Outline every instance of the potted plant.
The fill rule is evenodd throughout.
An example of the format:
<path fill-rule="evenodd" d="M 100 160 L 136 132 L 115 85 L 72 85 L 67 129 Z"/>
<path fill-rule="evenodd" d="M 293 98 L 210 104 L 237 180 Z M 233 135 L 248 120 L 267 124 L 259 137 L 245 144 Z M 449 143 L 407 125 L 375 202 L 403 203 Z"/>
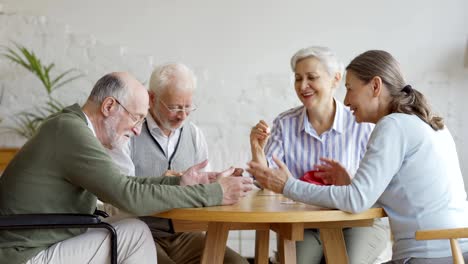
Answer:
<path fill-rule="evenodd" d="M 34 52 L 17 43 L 13 43 L 13 47 L 9 47 L 3 46 L 4 50 L 0 55 L 8 60 L 21 66 L 36 76 L 40 81 L 47 94 L 47 102 L 43 105 L 37 105 L 31 110 L 26 110 L 18 113 L 11 118 L 16 125 L 5 127 L 8 131 L 12 131 L 25 138 L 28 139 L 34 135 L 41 124 L 48 116 L 62 110 L 64 106 L 60 101 L 53 97 L 53 92 L 67 84 L 83 76 L 78 70 L 73 68 L 65 71 L 52 78 L 51 73 L 56 64 L 52 63 L 44 65 Z"/>
<path fill-rule="evenodd" d="M 55 64 L 51 63 L 47 65 L 43 64 L 34 52 L 17 43 L 13 43 L 12 47 L 8 47 L 4 46 L 0 56 L 12 62 L 21 66 L 36 76 L 40 81 L 47 94 L 47 100 L 44 104 L 34 106 L 32 110 L 26 110 L 18 113 L 11 117 L 15 125 L 3 127 L 8 131 L 11 131 L 27 139 L 31 138 L 45 119 L 50 115 L 60 111 L 64 108 L 63 104 L 53 96 L 53 92 L 67 84 L 83 76 L 78 70 L 72 68 L 58 74 L 53 78 L 50 73 L 54 70 Z M 0 173 L 17 152 L 19 148 L 0 148 Z M 1 98 L 3 98 L 3 86 L 1 92 Z"/>

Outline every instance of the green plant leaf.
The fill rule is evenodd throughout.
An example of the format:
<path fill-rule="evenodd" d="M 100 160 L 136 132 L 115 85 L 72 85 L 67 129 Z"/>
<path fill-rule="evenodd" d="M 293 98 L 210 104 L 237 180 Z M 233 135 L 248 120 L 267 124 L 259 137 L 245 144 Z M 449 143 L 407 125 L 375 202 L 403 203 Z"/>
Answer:
<path fill-rule="evenodd" d="M 83 74 L 80 74 L 78 75 L 65 80 L 60 83 L 55 85 L 53 89 L 54 90 L 55 90 L 71 82 L 84 76 Z"/>
<path fill-rule="evenodd" d="M 84 76 L 85 75 L 81 73 L 76 69 L 72 69 L 74 68 L 70 69 L 57 76 L 51 83 L 52 90 L 55 90 L 63 86 L 68 83 L 80 78 Z M 70 77 L 64 80 L 61 79 L 63 79 L 68 75 L 75 72 L 78 72 L 77 75 Z"/>
<path fill-rule="evenodd" d="M 62 110 L 64 106 L 60 101 L 52 97 L 52 92 L 57 89 L 85 75 L 73 68 L 65 71 L 59 74 L 55 78 L 51 79 L 51 73 L 55 66 L 54 62 L 46 65 L 44 65 L 34 52 L 15 42 L 13 42 L 13 48 L 5 46 L 1 46 L 4 50 L 0 55 L 5 58 L 23 67 L 35 75 L 41 82 L 48 96 L 48 100 L 44 105 L 36 106 L 32 109 L 18 113 L 11 118 L 16 126 L 3 127 L 8 131 L 11 131 L 26 138 L 32 138 L 44 120 L 46 120 L 49 116 Z"/>
<path fill-rule="evenodd" d="M 53 98 L 51 98 L 51 99 L 47 104 L 52 111 L 57 112 L 62 111 L 65 106 L 59 101 Z"/>
<path fill-rule="evenodd" d="M 33 71 L 32 70 L 30 66 L 20 55 L 10 48 L 6 48 L 7 52 L 2 54 L 2 55 L 10 60 L 19 64 L 25 68 L 29 71 Z"/>
<path fill-rule="evenodd" d="M 12 118 L 14 123 L 17 125 L 15 126 L 8 126 L 4 128 L 6 129 L 4 130 L 13 132 L 27 139 L 31 138 L 32 137 L 36 134 L 37 130 L 40 125 L 41 124 L 31 119 L 25 112 L 21 112 Z"/>

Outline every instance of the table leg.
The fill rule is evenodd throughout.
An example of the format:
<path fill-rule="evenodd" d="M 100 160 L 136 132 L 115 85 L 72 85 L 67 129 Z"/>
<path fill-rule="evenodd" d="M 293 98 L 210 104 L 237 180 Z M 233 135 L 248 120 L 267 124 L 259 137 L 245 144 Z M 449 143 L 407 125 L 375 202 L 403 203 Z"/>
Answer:
<path fill-rule="evenodd" d="M 229 229 L 229 223 L 213 222 L 209 222 L 207 230 L 205 240 L 205 244 L 201 261 L 202 264 L 222 264 L 224 258 L 226 247 Z"/>
<path fill-rule="evenodd" d="M 341 263 L 346 264 L 348 263 L 348 258 L 346 250 L 345 243 L 342 230 L 341 228 L 320 228 L 320 237 L 322 242 L 324 254 L 326 261 L 326 263 L 341 264 Z"/>
<path fill-rule="evenodd" d="M 255 255 L 255 264 L 268 264 L 269 252 L 269 230 L 257 230 L 256 233 Z"/>
<path fill-rule="evenodd" d="M 285 239 L 284 238 L 281 234 L 277 233 L 278 248 L 279 262 L 283 264 L 296 264 L 296 241 L 289 240 Z"/>

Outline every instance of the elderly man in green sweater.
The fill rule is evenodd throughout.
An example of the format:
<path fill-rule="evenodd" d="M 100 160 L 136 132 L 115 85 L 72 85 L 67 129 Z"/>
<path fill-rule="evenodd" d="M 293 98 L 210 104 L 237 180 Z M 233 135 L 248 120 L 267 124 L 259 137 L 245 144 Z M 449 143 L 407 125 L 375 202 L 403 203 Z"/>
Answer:
<path fill-rule="evenodd" d="M 240 177 L 222 177 L 232 175 L 232 169 L 220 173 L 199 171 L 205 166 L 206 162 L 191 167 L 180 177 L 130 177 L 121 175 L 104 148 L 119 148 L 128 141 L 130 137 L 140 134 L 141 125 L 147 113 L 149 101 L 147 92 L 144 86 L 127 73 L 111 73 L 101 78 L 94 87 L 85 105 L 81 108 L 75 104 L 52 116 L 43 124 L 37 134 L 26 143 L 8 166 L 0 179 L 0 215 L 35 213 L 93 213 L 98 198 L 132 214 L 142 216 L 179 207 L 200 207 L 234 203 L 252 189 L 252 179 Z M 16 230 L 0 232 L 0 263 L 104 263 L 109 260 L 108 235 L 104 230 L 57 229 L 55 230 Z M 146 225 L 139 220 L 130 218 L 112 222 L 118 233 L 118 263 L 156 263 L 156 254 L 152 237 Z M 212 179 L 218 179 L 211 183 Z"/>

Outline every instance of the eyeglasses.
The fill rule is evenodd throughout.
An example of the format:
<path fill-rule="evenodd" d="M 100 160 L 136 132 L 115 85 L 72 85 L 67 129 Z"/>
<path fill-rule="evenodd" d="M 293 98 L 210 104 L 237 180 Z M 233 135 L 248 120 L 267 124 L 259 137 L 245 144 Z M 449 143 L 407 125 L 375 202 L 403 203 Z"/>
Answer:
<path fill-rule="evenodd" d="M 188 106 L 179 106 L 181 105 L 176 106 L 172 106 L 170 107 L 165 104 L 162 100 L 158 99 L 166 108 L 168 111 L 175 114 L 180 112 L 184 112 L 187 114 L 188 114 L 196 110 L 197 108 L 197 106 L 193 104 Z"/>
<path fill-rule="evenodd" d="M 112 98 L 129 114 L 130 118 L 134 121 L 134 125 L 132 126 L 137 127 L 139 126 L 147 119 L 144 117 L 140 119 L 133 114 L 122 104 L 114 97 Z"/>

